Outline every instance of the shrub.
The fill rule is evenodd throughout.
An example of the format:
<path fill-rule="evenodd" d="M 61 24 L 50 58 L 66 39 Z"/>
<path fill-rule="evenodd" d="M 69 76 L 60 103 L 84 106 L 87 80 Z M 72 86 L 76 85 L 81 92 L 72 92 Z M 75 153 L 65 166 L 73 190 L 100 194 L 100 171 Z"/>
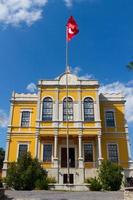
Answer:
<path fill-rule="evenodd" d="M 3 165 L 4 158 L 5 156 L 5 152 L 3 148 L 0 148 L 0 171 L 2 169 Z"/>
<path fill-rule="evenodd" d="M 2 180 L 0 177 L 0 188 L 2 188 L 3 187 Z"/>
<path fill-rule="evenodd" d="M 122 173 L 122 169 L 123 171 L 122 167 L 121 167 L 116 164 L 111 163 L 113 162 L 107 161 L 103 161 L 99 169 L 99 174 L 98 172 L 99 178 L 102 184 L 102 188 L 105 190 L 107 190 L 116 191 L 120 189 L 122 181 L 123 176 Z"/>
<path fill-rule="evenodd" d="M 37 179 L 35 183 L 35 189 L 40 190 L 45 190 L 43 189 L 48 190 L 48 181 L 47 183 L 46 178 L 42 178 L 44 179 Z"/>
<path fill-rule="evenodd" d="M 47 177 L 47 182 L 50 183 L 56 183 L 57 182 L 55 178 L 55 177 L 50 176 L 52 177 Z"/>
<path fill-rule="evenodd" d="M 43 169 L 37 159 L 32 159 L 32 158 L 30 154 L 31 153 L 27 153 L 20 158 L 17 163 L 11 163 L 9 166 L 7 170 L 7 173 L 6 182 L 8 186 L 13 188 L 17 190 L 30 190 L 35 189 L 37 180 L 39 183 L 39 181 L 43 183 L 43 184 L 42 188 L 45 189 L 44 184 L 44 182 L 46 182 L 45 185 L 47 185 L 47 178 L 46 180 L 47 175 L 46 171 Z"/>
<path fill-rule="evenodd" d="M 99 178 L 94 177 L 96 178 L 92 178 L 88 180 L 89 182 L 87 183 L 90 183 L 90 187 L 89 185 L 91 191 L 100 191 L 102 188 L 102 186 L 99 180 L 97 179 Z"/>

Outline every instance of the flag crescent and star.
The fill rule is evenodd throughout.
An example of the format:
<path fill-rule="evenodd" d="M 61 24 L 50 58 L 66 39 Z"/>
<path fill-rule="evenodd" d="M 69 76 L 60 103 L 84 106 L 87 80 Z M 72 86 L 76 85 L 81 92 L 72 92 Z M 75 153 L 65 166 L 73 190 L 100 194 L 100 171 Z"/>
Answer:
<path fill-rule="evenodd" d="M 78 26 L 74 18 L 73 17 L 72 15 L 68 20 L 66 27 L 66 40 L 69 41 L 77 34 L 78 34 L 79 31 Z"/>

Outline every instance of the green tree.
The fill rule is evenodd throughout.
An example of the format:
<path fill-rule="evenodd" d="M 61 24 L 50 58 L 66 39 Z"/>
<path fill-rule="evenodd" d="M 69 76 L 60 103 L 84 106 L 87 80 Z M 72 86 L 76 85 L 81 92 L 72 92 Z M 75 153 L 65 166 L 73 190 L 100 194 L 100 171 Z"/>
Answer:
<path fill-rule="evenodd" d="M 0 148 L 0 171 L 2 169 L 3 165 L 4 158 L 5 156 L 5 152 L 3 148 Z"/>
<path fill-rule="evenodd" d="M 31 153 L 26 153 L 28 154 L 24 154 L 20 159 L 19 158 L 17 163 L 11 163 L 8 168 L 7 173 L 6 182 L 8 186 L 13 188 L 17 190 L 31 190 L 36 188 L 39 189 L 48 189 L 47 176 L 46 170 L 43 169 L 37 159 L 33 159 L 30 154 Z M 40 183 L 42 184 L 39 184 Z"/>
<path fill-rule="evenodd" d="M 122 173 L 123 170 L 121 166 L 116 165 L 118 164 L 111 163 L 113 162 L 106 160 L 108 161 L 103 161 L 100 167 L 98 172 L 100 181 L 102 185 L 102 187 L 104 190 L 108 190 L 115 191 L 119 190 L 121 186 L 123 176 Z"/>
<path fill-rule="evenodd" d="M 127 64 L 127 68 L 130 70 L 133 70 L 133 61 L 132 61 Z"/>

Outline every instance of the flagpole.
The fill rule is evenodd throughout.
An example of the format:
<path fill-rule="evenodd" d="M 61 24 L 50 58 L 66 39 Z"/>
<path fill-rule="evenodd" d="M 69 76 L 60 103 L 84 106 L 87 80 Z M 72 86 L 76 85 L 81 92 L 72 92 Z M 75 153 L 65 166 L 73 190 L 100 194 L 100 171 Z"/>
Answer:
<path fill-rule="evenodd" d="M 69 161 L 69 126 L 68 122 L 69 124 L 68 113 L 68 76 L 69 70 L 68 57 L 68 53 L 69 47 L 67 37 L 67 28 L 66 31 L 66 138 L 67 154 L 67 182 L 69 185 L 70 181 L 70 176 Z"/>

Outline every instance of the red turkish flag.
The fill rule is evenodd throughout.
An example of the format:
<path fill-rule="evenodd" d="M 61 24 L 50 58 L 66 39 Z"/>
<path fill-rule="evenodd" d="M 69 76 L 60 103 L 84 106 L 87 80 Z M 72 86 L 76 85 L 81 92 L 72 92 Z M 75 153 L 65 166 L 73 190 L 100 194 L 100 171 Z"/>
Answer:
<path fill-rule="evenodd" d="M 69 41 L 79 32 L 78 26 L 76 22 L 73 17 L 72 15 L 68 20 L 66 27 L 67 28 L 66 31 L 66 40 Z"/>

